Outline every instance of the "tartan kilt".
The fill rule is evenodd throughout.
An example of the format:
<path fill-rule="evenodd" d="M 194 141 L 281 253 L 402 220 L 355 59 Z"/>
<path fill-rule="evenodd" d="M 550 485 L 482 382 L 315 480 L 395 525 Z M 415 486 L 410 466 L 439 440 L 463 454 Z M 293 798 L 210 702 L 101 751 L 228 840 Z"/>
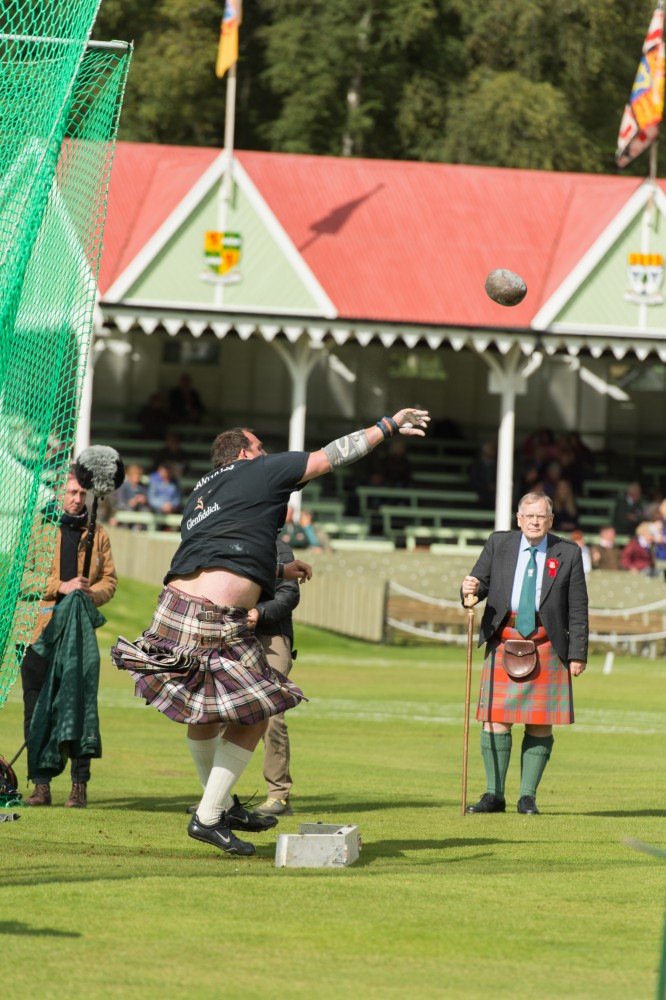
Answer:
<path fill-rule="evenodd" d="M 190 724 L 229 722 L 251 725 L 295 707 L 304 697 L 302 691 L 284 676 L 269 666 L 260 641 L 247 627 L 247 610 L 243 608 L 220 607 L 205 599 L 194 598 L 168 585 L 160 595 L 150 627 L 133 644 L 121 636 L 111 651 L 111 658 L 117 667 L 128 671 L 135 681 L 135 696 L 143 698 L 172 720 Z M 213 621 L 196 617 L 206 613 L 222 620 Z"/>
<path fill-rule="evenodd" d="M 572 682 L 570 671 L 558 656 L 549 641 L 544 627 L 539 623 L 536 631 L 530 636 L 535 642 L 537 650 L 537 665 L 534 672 L 524 680 L 513 680 L 503 668 L 503 640 L 524 638 L 515 627 L 515 615 L 511 615 L 502 628 L 499 638 L 488 644 L 483 667 L 476 718 L 480 721 L 489 722 L 524 723 L 538 725 L 565 725 L 574 723 Z"/>

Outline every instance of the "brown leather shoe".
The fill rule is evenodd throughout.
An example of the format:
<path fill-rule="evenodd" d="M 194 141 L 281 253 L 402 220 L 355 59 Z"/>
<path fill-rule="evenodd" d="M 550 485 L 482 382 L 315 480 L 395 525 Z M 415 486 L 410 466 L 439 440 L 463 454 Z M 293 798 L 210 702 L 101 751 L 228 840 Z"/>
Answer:
<path fill-rule="evenodd" d="M 72 786 L 69 798 L 65 803 L 65 807 L 74 808 L 86 808 L 87 804 L 87 785 L 84 783 L 73 783 Z"/>
<path fill-rule="evenodd" d="M 49 783 L 36 784 L 31 796 L 24 800 L 24 804 L 31 806 L 50 806 L 52 803 L 50 788 Z"/>

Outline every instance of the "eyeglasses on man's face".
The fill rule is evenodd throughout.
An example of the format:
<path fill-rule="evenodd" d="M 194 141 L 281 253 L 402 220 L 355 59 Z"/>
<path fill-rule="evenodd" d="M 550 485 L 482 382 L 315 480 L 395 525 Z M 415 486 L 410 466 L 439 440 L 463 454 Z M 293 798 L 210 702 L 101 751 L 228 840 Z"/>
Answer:
<path fill-rule="evenodd" d="M 519 512 L 518 516 L 524 520 L 527 521 L 545 522 L 550 519 L 551 515 L 535 514 L 524 514 Z"/>

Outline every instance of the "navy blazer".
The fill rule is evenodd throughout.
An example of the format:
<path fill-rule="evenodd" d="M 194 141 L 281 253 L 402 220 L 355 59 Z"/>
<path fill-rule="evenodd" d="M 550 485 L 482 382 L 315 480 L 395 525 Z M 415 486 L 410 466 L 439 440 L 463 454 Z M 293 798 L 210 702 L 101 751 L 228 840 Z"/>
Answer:
<path fill-rule="evenodd" d="M 538 612 L 549 639 L 560 659 L 567 663 L 571 660 L 587 661 L 589 627 L 587 590 L 580 547 L 549 532 L 547 536 L 547 547 Z M 498 531 L 489 537 L 470 575 L 476 577 L 480 583 L 477 595 L 480 600 L 487 599 L 479 634 L 479 645 L 489 642 L 497 633 L 511 607 L 511 597 L 521 535 L 520 531 Z M 550 559 L 558 561 L 552 576 L 547 566 Z"/>

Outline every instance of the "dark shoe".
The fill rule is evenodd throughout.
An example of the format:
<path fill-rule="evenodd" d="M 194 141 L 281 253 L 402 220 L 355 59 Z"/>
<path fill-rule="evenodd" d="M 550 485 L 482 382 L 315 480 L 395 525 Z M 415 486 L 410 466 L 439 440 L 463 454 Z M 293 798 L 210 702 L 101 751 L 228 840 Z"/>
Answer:
<path fill-rule="evenodd" d="M 49 806 L 52 804 L 50 786 L 47 782 L 42 784 L 36 784 L 34 791 L 31 796 L 24 800 L 24 804 L 31 806 Z"/>
<path fill-rule="evenodd" d="M 534 815 L 541 814 L 537 807 L 535 799 L 533 796 L 525 795 L 520 798 L 517 805 L 517 810 L 519 814 Z"/>
<path fill-rule="evenodd" d="M 505 800 L 498 797 L 491 793 L 485 792 L 477 804 L 467 806 L 466 813 L 481 813 L 506 812 L 506 804 Z"/>
<path fill-rule="evenodd" d="M 288 799 L 269 798 L 254 810 L 255 815 L 264 816 L 291 816 L 293 812 L 291 805 Z"/>
<path fill-rule="evenodd" d="M 231 831 L 229 827 L 222 822 L 209 826 L 202 824 L 196 813 L 188 825 L 188 835 L 194 839 L 210 844 L 229 854 L 249 856 L 254 854 L 256 849 L 253 844 L 241 841 Z"/>
<path fill-rule="evenodd" d="M 276 826 L 278 822 L 277 816 L 271 815 L 260 815 L 245 808 L 241 803 L 236 795 L 233 796 L 234 803 L 233 807 L 222 814 L 223 821 L 227 824 L 230 829 L 243 830 L 250 832 L 262 832 Z"/>
<path fill-rule="evenodd" d="M 86 783 L 73 783 L 72 786 L 69 798 L 64 805 L 69 808 L 87 808 L 87 787 Z"/>

